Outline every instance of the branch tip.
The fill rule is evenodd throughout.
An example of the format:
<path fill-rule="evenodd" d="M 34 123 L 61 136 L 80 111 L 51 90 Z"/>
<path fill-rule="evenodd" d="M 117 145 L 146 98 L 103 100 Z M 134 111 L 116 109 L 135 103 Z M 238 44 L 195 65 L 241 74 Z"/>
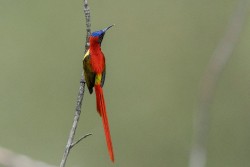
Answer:
<path fill-rule="evenodd" d="M 75 142 L 71 144 L 70 148 L 71 147 L 72 148 L 73 147 L 84 139 L 88 137 L 89 136 L 94 135 L 91 133 L 89 133 L 83 136 Z"/>

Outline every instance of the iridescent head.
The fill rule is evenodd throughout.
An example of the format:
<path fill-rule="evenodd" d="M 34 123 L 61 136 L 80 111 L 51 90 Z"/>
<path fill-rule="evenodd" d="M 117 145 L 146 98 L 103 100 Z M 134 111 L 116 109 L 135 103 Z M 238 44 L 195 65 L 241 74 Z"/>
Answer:
<path fill-rule="evenodd" d="M 114 26 L 115 25 L 112 25 L 104 29 L 97 31 L 93 32 L 91 35 L 91 37 L 98 38 L 98 42 L 101 44 L 102 41 L 105 34 L 107 30 Z"/>

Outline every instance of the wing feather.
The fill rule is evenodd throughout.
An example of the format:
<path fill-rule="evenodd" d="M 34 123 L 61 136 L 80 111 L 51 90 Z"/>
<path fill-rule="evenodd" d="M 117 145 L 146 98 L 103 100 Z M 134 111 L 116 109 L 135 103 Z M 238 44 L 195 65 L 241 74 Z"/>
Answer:
<path fill-rule="evenodd" d="M 106 74 L 106 64 L 102 73 L 101 87 L 105 86 L 104 85 Z"/>
<path fill-rule="evenodd" d="M 84 75 L 87 86 L 90 93 L 91 94 L 93 93 L 93 89 L 95 82 L 95 73 L 91 70 L 90 61 L 90 56 L 91 56 L 89 52 L 89 49 L 85 55 L 84 54 L 83 63 Z"/>

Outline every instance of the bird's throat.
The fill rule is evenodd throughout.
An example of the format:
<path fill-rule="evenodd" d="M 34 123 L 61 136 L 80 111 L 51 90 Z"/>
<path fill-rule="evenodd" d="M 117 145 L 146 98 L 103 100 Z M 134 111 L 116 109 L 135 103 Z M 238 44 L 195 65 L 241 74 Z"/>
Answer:
<path fill-rule="evenodd" d="M 105 65 L 105 59 L 103 54 L 101 50 L 101 48 L 99 44 L 94 44 L 96 45 L 90 45 L 90 62 L 93 72 L 98 73 L 102 73 L 104 69 Z"/>

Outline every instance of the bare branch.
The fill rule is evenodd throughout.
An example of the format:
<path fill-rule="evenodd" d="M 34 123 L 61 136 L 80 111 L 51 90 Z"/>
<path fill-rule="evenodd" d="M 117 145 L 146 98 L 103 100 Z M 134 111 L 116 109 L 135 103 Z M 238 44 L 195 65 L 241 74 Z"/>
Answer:
<path fill-rule="evenodd" d="M 25 155 L 15 153 L 9 150 L 0 147 L 0 164 L 9 167 L 54 167 L 56 166 L 49 165 L 43 162 L 31 159 L 31 158 Z"/>
<path fill-rule="evenodd" d="M 75 142 L 71 144 L 71 149 L 73 147 L 81 141 L 89 136 L 93 135 L 90 133 L 88 134 L 87 134 L 83 136 Z"/>
<path fill-rule="evenodd" d="M 83 6 L 86 22 L 86 31 L 87 33 L 86 38 L 85 49 L 85 53 L 86 53 L 89 47 L 89 37 L 91 34 L 91 27 L 90 14 L 90 10 L 87 0 L 83 0 L 84 8 Z"/>
<path fill-rule="evenodd" d="M 77 99 L 75 112 L 73 124 L 70 132 L 68 140 L 60 165 L 60 167 L 65 167 L 66 162 L 70 151 L 72 147 L 72 145 L 74 138 L 76 130 L 80 116 L 81 112 L 82 103 L 85 89 L 85 85 L 84 74 L 82 73 L 80 85 L 79 91 Z M 90 18 L 90 11 L 87 0 L 83 0 L 84 8 L 84 12 L 86 20 L 86 31 L 87 31 L 85 47 L 85 53 L 86 53 L 89 47 L 89 42 L 88 40 L 91 33 L 90 25 L 91 27 Z M 77 143 L 81 141 L 82 139 L 81 140 L 77 142 Z"/>
<path fill-rule="evenodd" d="M 232 54 L 233 51 L 239 39 L 241 30 L 242 30 L 244 24 L 249 3 L 248 0 L 240 0 L 239 5 L 235 11 L 229 23 L 228 29 L 215 50 L 202 78 L 198 98 L 198 102 L 195 115 L 194 126 L 194 130 L 193 143 L 189 163 L 189 167 L 206 167 L 207 142 L 210 120 L 210 115 L 209 110 L 218 81 L 221 73 Z"/>

